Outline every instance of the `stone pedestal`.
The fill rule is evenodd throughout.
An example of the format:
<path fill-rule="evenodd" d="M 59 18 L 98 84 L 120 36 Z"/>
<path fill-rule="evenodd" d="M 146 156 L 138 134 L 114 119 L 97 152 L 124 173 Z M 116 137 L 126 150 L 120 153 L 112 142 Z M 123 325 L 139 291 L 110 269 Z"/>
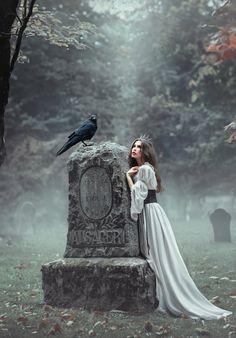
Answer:
<path fill-rule="evenodd" d="M 145 260 L 140 258 L 69 258 L 67 259 L 55 261 L 44 265 L 42 269 L 43 273 L 43 285 L 44 293 L 47 304 L 66 307 L 82 307 L 86 309 L 93 309 L 107 311 L 114 309 L 126 311 L 141 312 L 149 312 L 154 310 L 157 305 L 155 297 L 155 276 Z"/>
<path fill-rule="evenodd" d="M 128 150 L 114 143 L 106 143 L 91 146 L 81 147 L 71 155 L 68 163 L 69 183 L 69 212 L 68 221 L 69 225 L 64 259 L 46 264 L 42 266 L 44 298 L 46 303 L 58 306 L 76 306 L 104 310 L 117 309 L 129 311 L 153 311 L 157 304 L 155 297 L 155 276 L 145 259 L 139 257 L 139 244 L 137 224 L 130 217 L 130 193 L 126 180 L 125 173 L 128 168 L 127 162 Z"/>

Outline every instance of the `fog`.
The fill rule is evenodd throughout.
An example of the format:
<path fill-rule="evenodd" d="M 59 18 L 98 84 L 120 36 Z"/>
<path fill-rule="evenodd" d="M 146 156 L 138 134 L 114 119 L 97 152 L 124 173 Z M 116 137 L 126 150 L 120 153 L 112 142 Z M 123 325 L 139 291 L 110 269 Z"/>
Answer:
<path fill-rule="evenodd" d="M 186 238 L 191 243 L 192 233 L 195 233 L 195 242 L 201 244 L 203 237 L 212 242 L 213 235 L 209 217 L 216 208 L 223 208 L 232 215 L 231 228 L 233 241 L 235 237 L 236 191 L 233 184 L 235 177 L 235 146 L 224 143 L 223 125 L 229 122 L 234 115 L 235 86 L 229 84 L 235 80 L 235 60 L 214 65 L 208 63 L 203 47 L 207 34 L 198 28 L 208 19 L 215 4 L 207 3 L 204 8 L 197 4 L 176 2 L 146 1 L 108 1 L 73 2 L 61 2 L 60 6 L 50 2 L 39 4 L 39 9 L 51 11 L 66 25 L 78 16 L 80 20 L 96 26 L 96 32 L 81 29 L 80 38 L 85 47 L 79 51 L 73 44 L 64 49 L 41 37 L 27 37 L 23 42 L 22 51 L 29 59 L 29 63 L 18 64 L 11 80 L 11 91 L 6 113 L 6 137 L 8 156 L 0 171 L 1 233 L 2 238 L 37 238 L 47 233 L 53 234 L 54 240 L 67 232 L 68 202 L 68 182 L 66 164 L 69 156 L 76 146 L 60 158 L 55 158 L 55 153 L 64 142 L 68 134 L 92 112 L 98 113 L 98 131 L 93 142 L 113 141 L 128 146 L 133 138 L 143 133 L 151 136 L 159 156 L 159 165 L 165 191 L 158 196 L 158 200 L 166 211 L 179 239 Z M 44 238 L 50 245 L 51 235 Z"/>

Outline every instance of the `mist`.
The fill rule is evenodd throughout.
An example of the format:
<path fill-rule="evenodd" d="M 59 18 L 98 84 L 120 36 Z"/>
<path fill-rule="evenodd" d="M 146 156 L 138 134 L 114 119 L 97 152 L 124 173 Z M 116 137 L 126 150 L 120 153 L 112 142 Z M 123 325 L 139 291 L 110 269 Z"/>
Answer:
<path fill-rule="evenodd" d="M 68 182 L 67 163 L 70 155 L 84 145 L 77 144 L 58 158 L 56 153 L 73 130 L 93 112 L 98 115 L 98 130 L 93 140 L 94 144 L 109 141 L 126 146 L 128 150 L 133 139 L 143 134 L 150 135 L 158 155 L 158 163 L 164 189 L 156 198 L 164 209 L 170 221 L 182 255 L 191 274 L 203 290 L 209 292 L 209 298 L 215 295 L 218 286 L 209 277 L 214 275 L 224 291 L 220 278 L 228 277 L 225 294 L 235 291 L 236 269 L 236 228 L 235 145 L 224 142 L 227 136 L 222 128 L 235 118 L 236 85 L 236 58 L 213 63 L 205 47 L 210 30 L 202 28 L 214 24 L 211 14 L 218 2 L 169 0 L 161 1 L 77 1 L 73 0 L 56 2 L 46 0 L 38 3 L 38 11 L 51 13 L 63 23 L 59 35 L 68 35 L 65 43 L 48 37 L 53 28 L 52 22 L 46 22 L 45 37 L 26 33 L 22 46 L 22 63 L 17 64 L 11 79 L 9 101 L 5 113 L 7 157 L 0 170 L 0 248 L 18 268 L 11 270 L 4 283 L 6 291 L 9 285 L 22 286 L 22 280 L 38 289 L 34 305 L 42 300 L 40 266 L 45 262 L 63 257 L 67 239 L 68 221 Z M 210 216 L 219 208 L 230 214 L 230 242 L 216 242 Z M 22 276 L 21 265 L 34 268 L 30 274 Z M 69 29 L 74 23 L 82 25 L 81 30 Z M 228 297 L 224 304 L 236 307 Z"/>

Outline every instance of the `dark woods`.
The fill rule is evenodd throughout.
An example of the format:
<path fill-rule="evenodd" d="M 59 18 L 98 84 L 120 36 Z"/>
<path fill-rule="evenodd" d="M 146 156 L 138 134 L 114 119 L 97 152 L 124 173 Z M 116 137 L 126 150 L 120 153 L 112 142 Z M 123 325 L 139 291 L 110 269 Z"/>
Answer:
<path fill-rule="evenodd" d="M 20 51 L 23 34 L 27 26 L 29 20 L 32 14 L 34 5 L 36 0 L 27 0 L 23 1 L 19 0 L 10 0 L 8 1 L 0 0 L 0 167 L 3 162 L 6 155 L 5 142 L 4 136 L 5 130 L 5 120 L 4 122 L 5 107 L 8 102 L 9 90 L 9 84 L 10 76 L 19 55 Z M 16 27 L 14 33 L 12 30 L 13 23 L 18 19 L 18 27 Z M 11 41 L 12 35 L 15 35 L 15 46 L 12 46 Z M 21 5 L 21 15 L 18 10 Z"/>
<path fill-rule="evenodd" d="M 57 190 L 59 197 L 67 182 L 64 167 L 66 159 L 72 149 L 55 160 L 55 153 L 64 138 L 94 111 L 99 115 L 99 127 L 93 142 L 109 140 L 128 146 L 134 138 L 144 133 L 150 136 L 158 153 L 160 172 L 165 188 L 168 175 L 182 190 L 182 196 L 192 193 L 199 197 L 215 192 L 236 194 L 236 190 L 231 184 L 235 179 L 235 145 L 225 143 L 226 138 L 223 127 L 234 119 L 236 100 L 236 59 L 214 61 L 206 48 L 211 27 L 218 18 L 212 16 L 213 2 L 185 0 L 146 1 L 140 0 L 125 2 L 114 1 L 112 9 L 109 1 L 83 1 L 71 0 L 58 3 L 52 0 L 43 0 L 35 4 L 33 14 L 25 32 L 26 37 L 23 41 L 22 52 L 29 59 L 29 63 L 17 64 L 11 77 L 11 90 L 7 107 L 10 70 L 10 55 L 9 38 L 12 30 L 13 51 L 15 44 L 15 27 L 11 30 L 18 3 L 0 0 L 1 32 L 8 32 L 7 36 L 1 33 L 0 92 L 1 126 L 1 145 L 0 164 L 4 161 L 5 149 L 3 140 L 5 107 L 5 134 L 8 156 L 1 168 L 0 191 L 7 204 L 14 208 L 19 200 L 32 200 L 32 193 L 40 198 L 36 205 L 44 200 L 45 187 L 49 187 L 53 196 Z M 17 18 L 18 31 L 23 26 Z M 222 5 L 222 1 L 216 1 L 214 7 Z M 6 20 L 8 12 L 11 16 Z"/>

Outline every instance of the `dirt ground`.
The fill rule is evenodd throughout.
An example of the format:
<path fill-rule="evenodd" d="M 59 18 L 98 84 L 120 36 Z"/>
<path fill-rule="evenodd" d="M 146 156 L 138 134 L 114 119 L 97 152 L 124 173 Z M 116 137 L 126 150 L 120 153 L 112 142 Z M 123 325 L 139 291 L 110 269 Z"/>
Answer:
<path fill-rule="evenodd" d="M 40 338 L 53 336 L 73 338 L 86 337 L 100 337 L 109 338 L 121 337 L 127 338 L 150 337 L 199 337 L 203 336 L 236 338 L 236 228 L 233 223 L 231 228 L 233 243 L 214 243 L 211 227 L 207 220 L 192 220 L 188 223 L 184 222 L 175 222 L 173 228 L 182 254 L 191 275 L 198 287 L 205 296 L 220 307 L 233 311 L 233 315 L 224 320 L 223 319 L 211 321 L 195 320 L 184 318 L 178 318 L 165 314 L 161 314 L 156 311 L 150 314 L 139 314 L 116 311 L 105 312 L 97 311 L 87 311 L 81 308 L 74 308 L 68 309 L 52 307 L 44 304 L 41 279 L 41 264 L 63 257 L 66 241 L 66 228 L 64 231 L 55 229 L 49 231 L 39 232 L 35 239 L 30 234 L 22 239 L 14 238 L 1 238 L 0 245 L 0 279 L 1 283 L 0 304 L 0 338 L 24 338 L 35 337 Z"/>

